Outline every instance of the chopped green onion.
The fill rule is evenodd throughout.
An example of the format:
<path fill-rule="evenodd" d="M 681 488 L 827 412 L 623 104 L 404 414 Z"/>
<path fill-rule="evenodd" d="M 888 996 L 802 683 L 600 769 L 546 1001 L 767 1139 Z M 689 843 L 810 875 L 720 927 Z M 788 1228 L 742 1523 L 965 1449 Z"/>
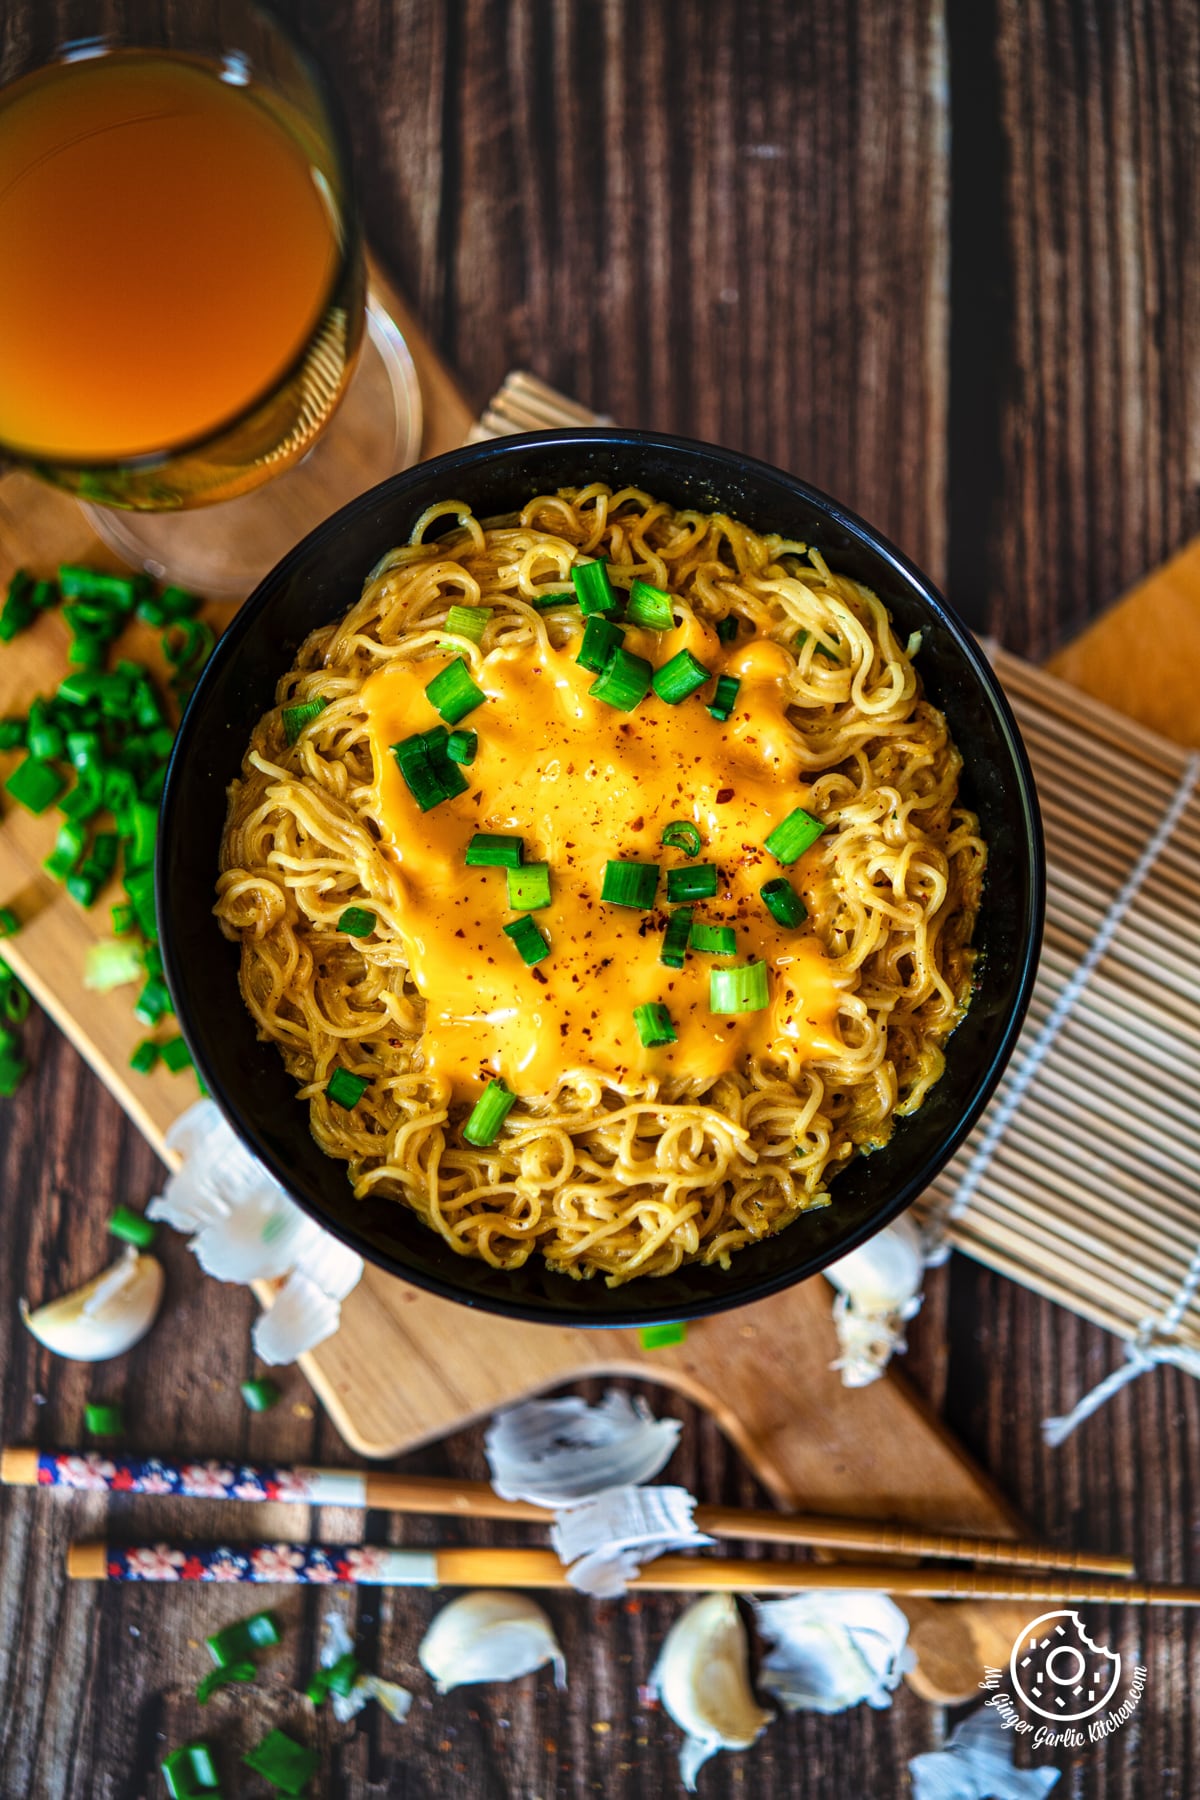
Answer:
<path fill-rule="evenodd" d="M 679 651 L 653 675 L 653 688 L 659 698 L 669 704 L 678 704 L 695 692 L 711 678 L 711 672 L 687 649 Z"/>
<path fill-rule="evenodd" d="M 319 696 L 307 701 L 294 704 L 283 708 L 282 717 L 286 740 L 289 746 L 294 746 L 301 734 L 320 714 L 328 704 L 327 699 Z"/>
<path fill-rule="evenodd" d="M 148 1248 L 155 1240 L 157 1228 L 153 1222 L 120 1203 L 109 1217 L 108 1231 L 118 1238 L 141 1249 Z"/>
<path fill-rule="evenodd" d="M 601 896 L 603 902 L 644 910 L 653 906 L 659 878 L 659 870 L 657 865 L 624 860 L 612 860 L 605 865 Z"/>
<path fill-rule="evenodd" d="M 593 614 L 586 622 L 576 660 L 585 669 L 597 674 L 602 672 L 613 652 L 622 645 L 624 634 L 623 628 L 599 614 Z"/>
<path fill-rule="evenodd" d="M 0 720 L 0 751 L 8 751 L 25 746 L 27 727 L 25 720 L 14 716 Z"/>
<path fill-rule="evenodd" d="M 196 1696 L 200 1704 L 206 1705 L 214 1691 L 232 1683 L 251 1683 L 257 1675 L 257 1667 L 251 1660 L 212 1668 L 207 1672 L 197 1685 Z"/>
<path fill-rule="evenodd" d="M 102 690 L 103 673 L 86 670 L 70 673 L 60 684 L 56 696 L 57 702 L 70 707 L 86 707 L 97 701 Z"/>
<path fill-rule="evenodd" d="M 670 599 L 666 593 L 639 579 L 635 579 L 631 587 L 625 615 L 630 623 L 650 629 L 660 631 L 673 629 L 675 622 Z"/>
<path fill-rule="evenodd" d="M 173 684 L 176 688 L 190 686 L 200 672 L 215 646 L 215 635 L 209 625 L 202 620 L 192 618 L 169 621 L 161 641 L 166 658 L 176 670 Z"/>
<path fill-rule="evenodd" d="M 340 1066 L 334 1070 L 327 1083 L 326 1092 L 330 1100 L 348 1110 L 352 1110 L 358 1104 L 370 1083 L 369 1078 L 355 1074 Z"/>
<path fill-rule="evenodd" d="M 721 723 L 727 720 L 735 704 L 740 686 L 740 679 L 729 675 L 724 674 L 719 677 L 713 698 L 708 707 L 709 714 Z"/>
<path fill-rule="evenodd" d="M 664 937 L 660 960 L 666 966 L 680 968 L 684 966 L 692 925 L 692 907 L 683 905 L 671 915 Z"/>
<path fill-rule="evenodd" d="M 765 848 L 782 864 L 787 866 L 795 862 L 825 831 L 824 823 L 799 807 L 786 817 L 764 840 Z"/>
<path fill-rule="evenodd" d="M 321 1706 L 330 1692 L 346 1698 L 353 1689 L 358 1677 L 360 1665 L 354 1651 L 348 1651 L 339 1657 L 330 1667 L 317 1670 L 305 1691 L 306 1697 L 316 1706 Z"/>
<path fill-rule="evenodd" d="M 149 1039 L 143 1039 L 136 1047 L 130 1058 L 129 1066 L 140 1074 L 149 1074 L 157 1064 L 159 1057 L 158 1045 Z"/>
<path fill-rule="evenodd" d="M 35 610 L 32 597 L 34 584 L 31 576 L 23 569 L 17 569 L 9 582 L 4 607 L 0 613 L 0 641 L 9 642 L 32 623 Z"/>
<path fill-rule="evenodd" d="M 232 1623 L 206 1638 L 205 1642 L 214 1665 L 224 1667 L 252 1658 L 256 1651 L 282 1642 L 282 1632 L 276 1616 L 268 1611 L 262 1611 L 243 1619 Z"/>
<path fill-rule="evenodd" d="M 696 864 L 689 867 L 670 869 L 667 873 L 667 900 L 672 903 L 692 901 L 714 896 L 718 890 L 719 870 L 714 864 Z"/>
<path fill-rule="evenodd" d="M 684 1342 L 688 1328 L 684 1322 L 666 1322 L 659 1324 L 641 1328 L 639 1335 L 642 1349 L 649 1350 L 667 1347 Z"/>
<path fill-rule="evenodd" d="M 86 847 L 86 834 L 80 825 L 69 819 L 59 826 L 53 851 L 44 861 L 43 868 L 56 879 L 64 882 L 76 867 Z"/>
<path fill-rule="evenodd" d="M 761 887 L 760 894 L 770 913 L 779 924 L 790 928 L 799 925 L 807 916 L 806 906 L 789 881 L 783 877 L 770 880 Z"/>
<path fill-rule="evenodd" d="M 300 1744 L 279 1729 L 272 1731 L 256 1746 L 242 1757 L 243 1763 L 265 1778 L 269 1784 L 288 1796 L 301 1796 L 320 1763 L 319 1755 Z"/>
<path fill-rule="evenodd" d="M 472 677 L 469 666 L 463 657 L 458 657 L 436 675 L 426 686 L 426 696 L 448 726 L 453 726 L 484 702 L 486 697 Z"/>
<path fill-rule="evenodd" d="M 475 833 L 469 842 L 465 854 L 466 867 L 494 867 L 517 868 L 523 862 L 524 848 L 523 838 L 504 834 Z"/>
<path fill-rule="evenodd" d="M 64 599 L 103 602 L 110 612 L 127 613 L 133 611 L 136 603 L 146 584 L 144 578 L 91 570 L 79 566 L 63 565 L 58 570 L 58 583 Z"/>
<path fill-rule="evenodd" d="M 66 780 L 50 765 L 27 756 L 8 777 L 4 787 L 12 798 L 34 814 L 41 814 L 61 795 L 66 786 Z"/>
<path fill-rule="evenodd" d="M 0 938 L 14 936 L 20 931 L 20 922 L 14 910 L 8 907 L 0 907 Z"/>
<path fill-rule="evenodd" d="M 17 978 L 7 963 L 0 960 L 0 1010 L 11 1025 L 23 1023 L 29 1012 L 30 998 L 28 991 Z"/>
<path fill-rule="evenodd" d="M 187 1045 L 182 1036 L 176 1035 L 159 1046 L 160 1057 L 166 1067 L 173 1073 L 177 1073 L 192 1064 L 192 1057 Z"/>
<path fill-rule="evenodd" d="M 129 813 L 126 852 L 126 862 L 132 868 L 145 866 L 153 862 L 158 825 L 158 808 L 143 801 L 135 801 Z"/>
<path fill-rule="evenodd" d="M 452 762 L 461 765 L 469 765 L 474 762 L 478 749 L 478 734 L 471 730 L 455 730 L 449 734 L 446 745 L 446 754 Z"/>
<path fill-rule="evenodd" d="M 46 701 L 38 696 L 31 705 L 27 723 L 26 743 L 30 756 L 42 761 L 62 759 L 65 751 L 65 737 L 60 727 L 52 718 Z"/>
<path fill-rule="evenodd" d="M 793 642 L 796 648 L 803 648 L 811 635 L 817 635 L 817 640 L 814 647 L 814 654 L 820 654 L 830 661 L 841 662 L 840 646 L 836 639 L 831 639 L 831 643 L 827 644 L 818 634 L 811 634 L 803 628 L 796 633 Z"/>
<path fill-rule="evenodd" d="M 171 1752 L 164 1760 L 161 1770 L 170 1800 L 197 1800 L 198 1796 L 215 1793 L 219 1788 L 219 1781 L 209 1747 L 204 1741 L 197 1740 Z"/>
<path fill-rule="evenodd" d="M 536 591 L 532 597 L 532 603 L 537 610 L 545 610 L 551 607 L 577 604 L 577 597 L 572 587 L 564 590 L 561 585 L 557 588 L 547 587 Z"/>
<path fill-rule="evenodd" d="M 700 953 L 725 956 L 737 954 L 737 937 L 735 928 L 731 926 L 710 926 L 698 921 L 691 926 L 690 947 Z"/>
<path fill-rule="evenodd" d="M 65 885 L 68 895 L 82 907 L 89 908 L 95 903 L 100 883 L 94 876 L 80 871 L 67 876 Z"/>
<path fill-rule="evenodd" d="M 30 597 L 31 603 L 36 610 L 46 610 L 57 603 L 59 597 L 56 585 L 51 579 L 39 579 L 34 584 Z"/>
<path fill-rule="evenodd" d="M 594 697 L 622 711 L 631 711 L 639 704 L 649 689 L 654 678 L 653 668 L 649 661 L 627 651 L 618 645 L 611 653 L 606 663 L 589 690 Z"/>
<path fill-rule="evenodd" d="M 665 1004 L 657 1003 L 647 1003 L 634 1008 L 633 1016 L 642 1046 L 648 1048 L 673 1043 L 678 1038 Z"/>
<path fill-rule="evenodd" d="M 240 1383 L 240 1392 L 245 1403 L 249 1410 L 256 1413 L 262 1413 L 274 1407 L 283 1396 L 279 1385 L 269 1378 L 257 1378 Z"/>
<path fill-rule="evenodd" d="M 737 636 L 739 631 L 739 620 L 737 615 L 730 613 L 720 620 L 716 626 L 717 635 L 721 642 L 726 643 L 733 641 Z"/>
<path fill-rule="evenodd" d="M 456 636 L 467 639 L 476 645 L 480 643 L 491 615 L 489 608 L 452 605 L 448 612 L 445 624 L 445 629 Z"/>
<path fill-rule="evenodd" d="M 105 992 L 141 979 L 143 974 L 142 956 L 137 944 L 127 938 L 98 941 L 90 946 L 85 956 L 83 984 L 85 988 L 99 992 Z"/>
<path fill-rule="evenodd" d="M 526 915 L 503 927 L 504 934 L 510 937 L 526 965 L 534 966 L 550 954 L 550 946 L 530 915 Z"/>
<path fill-rule="evenodd" d="M 769 1004 L 768 968 L 764 960 L 729 969 L 712 970 L 710 974 L 710 1011 L 715 1014 L 737 1014 L 762 1010 Z"/>
<path fill-rule="evenodd" d="M 176 585 L 167 585 L 158 597 L 157 605 L 166 620 L 174 620 L 193 616 L 200 610 L 201 600 L 198 596 Z M 138 617 L 142 617 L 142 609 L 139 604 Z"/>
<path fill-rule="evenodd" d="M 0 1096 L 11 1097 L 18 1089 L 28 1072 L 29 1065 L 18 1058 L 6 1055 L 0 1057 Z"/>
<path fill-rule="evenodd" d="M 85 1426 L 88 1433 L 96 1437 L 112 1437 L 119 1436 L 124 1428 L 123 1414 L 120 1405 L 87 1402 L 85 1406 Z"/>
<path fill-rule="evenodd" d="M 134 1016 L 145 1026 L 154 1026 L 169 1012 L 173 1010 L 169 991 L 161 978 L 153 978 L 146 982 L 134 1006 Z"/>
<path fill-rule="evenodd" d="M 531 912 L 549 906 L 551 899 L 550 869 L 548 863 L 538 862 L 507 869 L 507 895 L 509 908 L 518 911 Z"/>
<path fill-rule="evenodd" d="M 376 929 L 377 921 L 376 914 L 368 909 L 357 906 L 349 906 L 340 914 L 336 928 L 341 932 L 356 938 L 368 936 Z"/>
<path fill-rule="evenodd" d="M 703 840 L 697 826 L 690 821 L 678 820 L 669 823 L 664 829 L 661 839 L 662 846 L 680 848 L 690 857 L 698 855 L 702 847 Z"/>
<path fill-rule="evenodd" d="M 444 727 L 435 727 L 431 731 L 417 734 L 392 745 L 391 749 L 405 782 L 421 810 L 428 811 L 444 801 L 467 791 L 469 784 L 459 768 L 446 754 L 447 734 Z"/>
<path fill-rule="evenodd" d="M 476 1102 L 462 1132 L 463 1139 L 478 1147 L 489 1147 L 494 1143 L 504 1122 L 516 1101 L 517 1096 L 509 1091 L 501 1080 L 495 1078 L 490 1081 Z"/>
<path fill-rule="evenodd" d="M 153 869 L 146 869 L 127 874 L 124 879 L 124 886 L 139 928 L 147 938 L 154 940 L 158 938 Z"/>
<path fill-rule="evenodd" d="M 611 614 L 617 610 L 617 598 L 611 584 L 605 559 L 598 559 L 590 562 L 574 564 L 571 570 L 571 577 L 582 613 L 586 617 L 596 614 Z"/>

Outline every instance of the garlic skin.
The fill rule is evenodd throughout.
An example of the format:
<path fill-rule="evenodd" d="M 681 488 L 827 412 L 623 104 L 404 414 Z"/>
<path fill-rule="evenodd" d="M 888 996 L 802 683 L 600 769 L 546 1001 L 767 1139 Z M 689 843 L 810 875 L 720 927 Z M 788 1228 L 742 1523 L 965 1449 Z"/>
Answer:
<path fill-rule="evenodd" d="M 645 1483 L 659 1473 L 672 1455 L 682 1428 L 678 1420 L 654 1418 L 643 1400 L 610 1389 L 596 1407 L 577 1397 L 546 1401 L 532 1400 L 496 1413 L 484 1439 L 494 1489 L 502 1498 L 527 1501 L 557 1509 L 593 1497 L 609 1489 Z"/>
<path fill-rule="evenodd" d="M 147 1334 L 160 1309 L 164 1287 L 163 1268 L 156 1258 L 129 1247 L 107 1270 L 82 1287 L 32 1311 L 21 1301 L 21 1316 L 29 1331 L 52 1353 L 71 1360 L 94 1362 L 120 1356 Z"/>
<path fill-rule="evenodd" d="M 464 1595 L 446 1605 L 433 1619 L 419 1647 L 418 1658 L 442 1695 L 457 1686 L 473 1683 L 513 1680 L 553 1662 L 557 1688 L 566 1687 L 566 1662 L 548 1617 L 535 1602 L 516 1592 L 479 1590 Z"/>
<path fill-rule="evenodd" d="M 674 1624 L 666 1637 L 650 1679 L 668 1713 L 687 1735 L 680 1752 L 680 1773 L 686 1789 L 695 1792 L 697 1773 L 704 1762 L 721 1749 L 748 1750 L 774 1715 L 758 1706 L 749 1679 L 747 1638 L 737 1606 L 730 1595 L 718 1592 L 695 1601 Z"/>
<path fill-rule="evenodd" d="M 848 1255 L 824 1269 L 826 1277 L 839 1291 L 833 1312 L 841 1353 L 831 1366 L 841 1372 L 844 1386 L 866 1386 L 881 1376 L 893 1354 L 906 1348 L 903 1327 L 920 1310 L 925 1261 L 920 1231 L 909 1215 L 903 1214 Z"/>
<path fill-rule="evenodd" d="M 790 1712 L 802 1710 L 831 1714 L 865 1703 L 875 1708 L 889 1707 L 903 1675 L 916 1666 L 916 1656 L 908 1646 L 909 1620 L 887 1595 L 853 1590 L 818 1590 L 754 1604 L 759 1631 L 770 1647 L 761 1665 L 759 1683 Z"/>

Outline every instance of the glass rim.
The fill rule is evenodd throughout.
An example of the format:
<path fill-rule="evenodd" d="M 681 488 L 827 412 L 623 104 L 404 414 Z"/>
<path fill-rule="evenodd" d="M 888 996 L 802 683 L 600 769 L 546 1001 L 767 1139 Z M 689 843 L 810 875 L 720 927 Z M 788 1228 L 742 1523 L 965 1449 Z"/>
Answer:
<path fill-rule="evenodd" d="M 77 457 L 41 453 L 0 436 L 0 468 L 107 474 L 149 470 L 211 446 L 249 420 L 300 372 L 311 350 L 314 332 L 310 330 L 287 365 L 238 409 L 201 432 L 154 449 L 125 456 Z M 319 62 L 276 9 L 260 0 L 248 0 L 250 9 L 263 15 L 291 48 L 321 106 L 342 189 L 342 237 L 331 274 L 313 323 L 315 329 L 364 249 L 354 180 L 350 140 L 344 111 Z M 89 47 L 88 60 L 97 60 L 118 50 L 156 50 L 114 31 L 84 41 Z M 79 39 L 58 44 L 53 55 L 0 89 L 0 104 L 11 86 L 39 72 L 86 59 L 68 54 Z M 163 49 L 161 55 L 193 58 L 215 69 L 220 66 L 201 53 Z"/>

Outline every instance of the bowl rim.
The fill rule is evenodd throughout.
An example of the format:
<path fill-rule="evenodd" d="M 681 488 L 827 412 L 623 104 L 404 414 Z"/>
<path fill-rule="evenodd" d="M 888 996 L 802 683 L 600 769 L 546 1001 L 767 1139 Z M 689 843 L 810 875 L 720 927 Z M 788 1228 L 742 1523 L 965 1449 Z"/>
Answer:
<path fill-rule="evenodd" d="M 957 1122 L 913 1172 L 839 1242 L 835 1257 L 818 1253 L 761 1276 L 751 1291 L 669 1304 L 669 1315 L 653 1305 L 654 1278 L 636 1279 L 609 1293 L 630 1294 L 630 1304 L 607 1303 L 603 1318 L 573 1317 L 539 1298 L 469 1293 L 433 1270 L 416 1271 L 299 1191 L 295 1175 L 264 1139 L 222 1075 L 193 1040 L 185 1007 L 176 1018 L 205 1089 L 228 1125 L 295 1203 L 325 1230 L 379 1268 L 403 1282 L 472 1309 L 526 1323 L 569 1329 L 626 1329 L 666 1322 L 690 1322 L 768 1299 L 840 1260 L 887 1226 L 927 1188 L 969 1135 L 994 1093 L 1015 1048 L 1033 990 L 1042 945 L 1046 881 L 1045 846 L 1032 770 L 1011 706 L 983 650 L 968 627 L 921 570 L 878 530 L 820 489 L 763 460 L 699 440 L 647 430 L 616 427 L 573 427 L 481 440 L 415 464 L 356 497 L 310 531 L 258 583 L 221 635 L 189 700 L 170 757 L 162 797 L 155 870 L 162 962 L 173 1000 L 183 991 L 178 950 L 166 905 L 169 828 L 181 768 L 192 754 L 208 691 L 271 602 L 276 588 L 303 563 L 321 539 L 434 476 L 450 480 L 484 462 L 544 446 L 651 450 L 660 449 L 783 486 L 881 559 L 946 629 L 984 696 L 1016 770 L 1022 843 L 1029 862 L 1029 913 L 1018 952 L 1014 995 L 994 1050 L 974 1081 Z M 557 1278 L 576 1286 L 576 1278 L 550 1270 Z"/>

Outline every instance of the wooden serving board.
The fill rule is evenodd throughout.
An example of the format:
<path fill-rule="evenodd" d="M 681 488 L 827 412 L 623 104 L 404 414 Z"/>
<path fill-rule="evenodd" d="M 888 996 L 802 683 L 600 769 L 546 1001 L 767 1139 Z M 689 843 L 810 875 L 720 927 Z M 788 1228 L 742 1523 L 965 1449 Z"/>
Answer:
<path fill-rule="evenodd" d="M 896 1374 L 865 1389 L 847 1390 L 828 1366 L 836 1353 L 828 1287 L 819 1279 L 752 1307 L 692 1326 L 681 1346 L 646 1353 L 633 1331 L 586 1332 L 513 1324 L 451 1305 L 371 1269 L 345 1304 L 339 1333 L 300 1360 L 345 1441 L 365 1457 L 387 1457 L 417 1447 L 518 1399 L 588 1375 L 625 1374 L 662 1381 L 710 1410 L 781 1506 L 994 1535 L 1014 1536 L 1019 1526 L 1013 1511 Z M 14 905 L 24 926 L 3 952 L 164 1158 L 164 1133 L 196 1095 L 190 1076 L 131 1075 L 127 1058 L 143 1032 L 132 1016 L 129 990 L 102 997 L 85 991 L 81 976 L 88 945 L 109 933 L 107 904 L 83 913 L 40 868 L 55 836 L 53 823 L 10 807 L 0 834 L 0 905 Z M 1001 1661 L 1022 1620 L 1011 1607 L 915 1603 L 909 1611 L 920 1665 L 913 1684 L 931 1699 L 963 1699 L 973 1692 L 982 1665 Z M 0 584 L 20 563 L 47 574 L 62 560 L 114 566 L 72 501 L 17 473 L 0 480 Z M 1065 657 L 1063 673 L 1091 691 L 1136 711 L 1127 657 L 1102 650 L 1136 633 L 1147 707 L 1158 678 L 1147 652 L 1163 639 L 1117 610 Z M 374 271 L 374 283 L 408 340 L 422 385 L 426 456 L 464 442 L 472 421 L 468 407 L 398 294 Z M 57 617 L 47 617 L 0 653 L 0 716 L 58 685 L 65 665 L 66 629 Z M 1200 551 L 1192 549 L 1183 582 L 1168 569 L 1177 598 L 1176 643 L 1190 630 L 1200 664 Z M 128 652 L 149 660 L 154 635 L 133 630 Z M 1149 586 L 1124 603 L 1142 615 L 1158 602 Z M 1188 724 L 1200 738 L 1200 715 Z"/>

